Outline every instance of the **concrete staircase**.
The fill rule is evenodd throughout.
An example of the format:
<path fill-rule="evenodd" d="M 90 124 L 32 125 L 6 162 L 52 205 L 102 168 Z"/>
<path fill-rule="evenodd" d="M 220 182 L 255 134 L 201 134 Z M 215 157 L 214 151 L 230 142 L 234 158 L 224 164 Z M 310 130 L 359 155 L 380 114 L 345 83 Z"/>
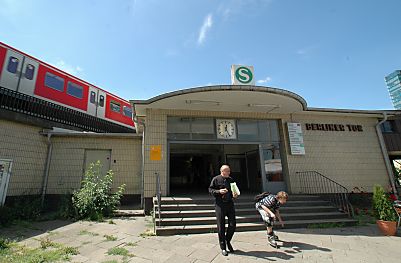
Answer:
<path fill-rule="evenodd" d="M 206 196 L 188 197 L 161 197 L 161 213 L 159 217 L 157 198 L 153 200 L 155 213 L 156 235 L 194 234 L 197 233 L 207 233 L 216 232 L 216 223 L 213 197 L 204 195 Z M 355 225 L 357 221 L 348 217 L 347 214 L 343 213 L 326 201 L 322 200 L 319 196 L 303 195 L 290 195 L 290 199 L 285 205 L 280 208 L 280 212 L 285 223 L 285 228 L 304 228 L 316 224 L 328 224 Z M 240 196 L 235 202 L 237 227 L 236 232 L 245 231 L 264 230 L 265 227 L 258 212 L 254 208 L 253 195 Z"/>

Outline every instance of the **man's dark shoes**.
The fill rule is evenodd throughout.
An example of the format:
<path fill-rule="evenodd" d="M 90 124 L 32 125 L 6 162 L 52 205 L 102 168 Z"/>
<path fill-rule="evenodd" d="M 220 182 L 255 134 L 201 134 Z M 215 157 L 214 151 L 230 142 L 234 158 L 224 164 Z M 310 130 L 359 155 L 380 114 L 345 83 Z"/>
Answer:
<path fill-rule="evenodd" d="M 224 256 L 228 256 L 228 252 L 224 249 L 222 250 L 221 251 L 222 255 Z"/>
<path fill-rule="evenodd" d="M 232 253 L 234 253 L 234 249 L 229 241 L 228 243 L 227 241 L 227 246 L 228 250 Z"/>

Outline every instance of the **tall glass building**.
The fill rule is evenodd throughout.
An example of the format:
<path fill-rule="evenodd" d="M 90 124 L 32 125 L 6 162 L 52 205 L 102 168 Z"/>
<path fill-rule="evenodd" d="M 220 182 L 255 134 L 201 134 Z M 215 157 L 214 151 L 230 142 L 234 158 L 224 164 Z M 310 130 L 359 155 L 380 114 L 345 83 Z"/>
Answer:
<path fill-rule="evenodd" d="M 394 107 L 395 109 L 400 110 L 401 108 L 401 70 L 397 70 L 385 77 L 385 81 Z"/>

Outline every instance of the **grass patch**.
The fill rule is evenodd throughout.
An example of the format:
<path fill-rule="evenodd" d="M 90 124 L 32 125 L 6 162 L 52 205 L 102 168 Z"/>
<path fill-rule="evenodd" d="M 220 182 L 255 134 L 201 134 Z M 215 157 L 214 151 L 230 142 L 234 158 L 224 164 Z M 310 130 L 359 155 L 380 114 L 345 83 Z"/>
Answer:
<path fill-rule="evenodd" d="M 43 249 L 45 249 L 49 247 L 56 247 L 57 245 L 57 244 L 53 242 L 47 237 L 45 238 L 40 238 L 40 247 Z"/>
<path fill-rule="evenodd" d="M 138 236 L 145 238 L 145 237 L 154 236 L 156 235 L 153 230 L 149 229 L 146 229 L 145 232 L 142 233 Z"/>
<path fill-rule="evenodd" d="M 124 245 L 129 246 L 133 246 L 131 247 L 136 246 L 137 246 L 137 244 L 133 242 L 129 242 Z"/>
<path fill-rule="evenodd" d="M 117 239 L 117 237 L 110 235 L 104 235 L 104 237 L 105 237 L 107 241 L 116 241 Z"/>
<path fill-rule="evenodd" d="M 133 255 L 129 253 L 130 252 L 126 249 L 121 247 L 113 247 L 115 248 L 110 248 L 107 253 L 109 255 L 119 255 L 125 257 L 133 257 Z"/>
<path fill-rule="evenodd" d="M 71 247 L 65 247 L 60 244 L 47 241 L 49 240 L 44 240 L 44 243 L 41 242 L 41 246 L 37 248 L 31 248 L 17 244 L 16 242 L 10 242 L 6 241 L 3 243 L 3 247 L 0 251 L 0 262 L 26 263 L 47 262 L 57 262 L 66 261 L 70 260 L 71 255 L 77 255 L 78 253 L 77 248 Z"/>
<path fill-rule="evenodd" d="M 358 226 L 366 226 L 370 224 L 375 224 L 376 220 L 375 218 L 369 215 L 365 215 L 361 214 L 359 215 L 355 215 L 354 220 L 355 218 L 358 222 L 357 223 Z"/>
<path fill-rule="evenodd" d="M 117 224 L 112 220 L 110 219 L 108 222 L 108 224 Z"/>
<path fill-rule="evenodd" d="M 100 234 L 92 232 L 85 230 L 83 230 L 79 232 L 79 235 L 84 235 L 97 236 Z"/>
<path fill-rule="evenodd" d="M 306 227 L 308 228 L 311 229 L 315 229 L 332 228 L 345 227 L 345 224 L 343 223 L 336 223 L 332 222 L 334 223 L 326 223 L 310 224 Z"/>

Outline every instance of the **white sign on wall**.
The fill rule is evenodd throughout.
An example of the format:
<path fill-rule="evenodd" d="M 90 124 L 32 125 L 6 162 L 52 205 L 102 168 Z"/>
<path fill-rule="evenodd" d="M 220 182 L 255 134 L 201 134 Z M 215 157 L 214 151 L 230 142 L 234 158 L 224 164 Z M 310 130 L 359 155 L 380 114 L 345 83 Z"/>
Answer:
<path fill-rule="evenodd" d="M 300 123 L 287 123 L 288 133 L 291 152 L 292 155 L 305 155 L 305 151 L 303 138 L 302 127 Z"/>
<path fill-rule="evenodd" d="M 12 164 L 12 160 L 4 159 L 0 159 L 0 206 L 4 205 L 7 193 L 7 191 L 9 180 L 11 174 Z"/>
<path fill-rule="evenodd" d="M 231 75 L 232 85 L 255 85 L 254 74 L 254 70 L 253 66 L 233 65 L 231 67 Z"/>

